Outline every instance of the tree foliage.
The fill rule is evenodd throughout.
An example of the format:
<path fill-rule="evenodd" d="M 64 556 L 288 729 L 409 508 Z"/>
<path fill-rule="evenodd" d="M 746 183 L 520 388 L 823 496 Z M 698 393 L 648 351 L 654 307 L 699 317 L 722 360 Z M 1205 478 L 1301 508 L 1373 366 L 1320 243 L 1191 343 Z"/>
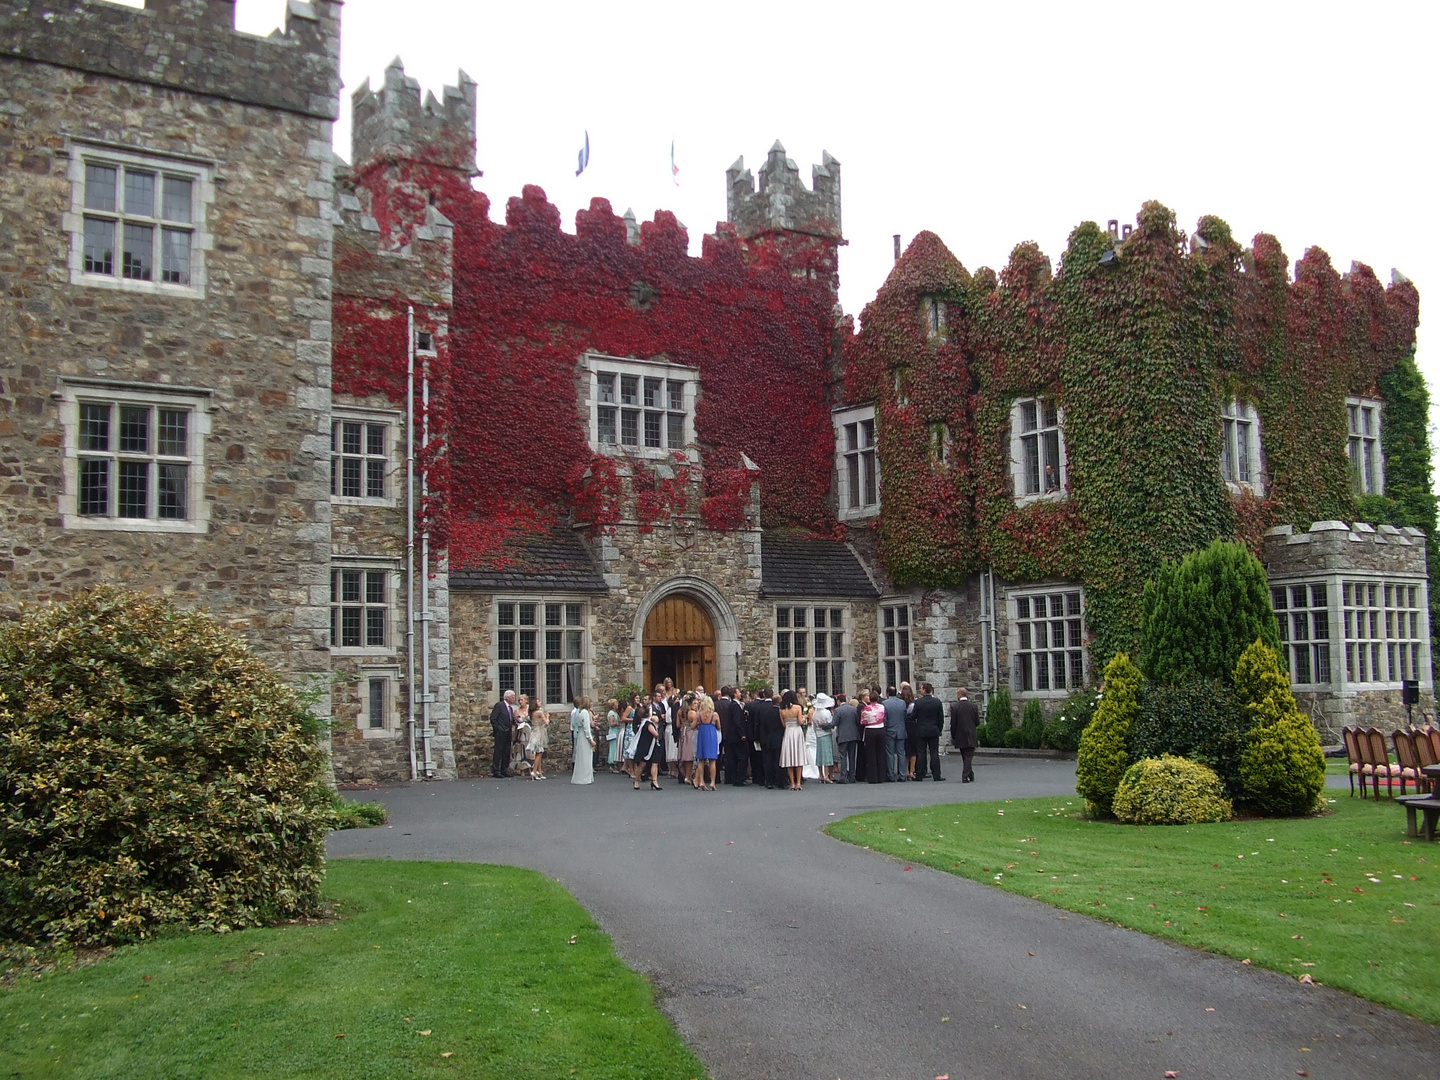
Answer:
<path fill-rule="evenodd" d="M 1280 668 L 1276 651 L 1257 639 L 1241 656 L 1234 671 L 1235 691 L 1252 721 L 1238 763 L 1243 802 L 1266 815 L 1287 816 L 1309 813 L 1315 809 L 1325 784 L 1324 759 L 1315 727 L 1299 709 L 1286 676 Z"/>
<path fill-rule="evenodd" d="M 1086 799 L 1088 812 L 1100 816 L 1111 815 L 1114 794 L 1130 763 L 1128 748 L 1131 730 L 1139 711 L 1139 698 L 1144 676 L 1125 653 L 1118 653 L 1105 668 L 1103 691 L 1093 719 L 1081 735 L 1077 763 L 1077 792 Z"/>
<path fill-rule="evenodd" d="M 1139 760 L 1125 772 L 1113 800 L 1114 814 L 1121 822 L 1162 825 L 1209 823 L 1228 820 L 1233 812 L 1232 803 L 1225 795 L 1221 778 L 1208 766 L 1181 756 L 1163 755 Z"/>
<path fill-rule="evenodd" d="M 1156 683 L 1173 684 L 1196 678 L 1228 681 L 1244 648 L 1257 639 L 1278 650 L 1278 626 L 1272 609 L 1264 567 L 1241 543 L 1218 541 L 1177 561 L 1167 561 L 1144 587 L 1142 602 L 1140 668 Z"/>
<path fill-rule="evenodd" d="M 324 839 L 333 822 L 320 723 L 244 643 L 204 613 L 179 611 L 162 600 L 105 586 L 68 603 L 31 611 L 0 631 L 0 936 L 27 942 L 96 943 L 140 939 L 166 924 L 223 931 L 311 913 L 319 901 Z"/>

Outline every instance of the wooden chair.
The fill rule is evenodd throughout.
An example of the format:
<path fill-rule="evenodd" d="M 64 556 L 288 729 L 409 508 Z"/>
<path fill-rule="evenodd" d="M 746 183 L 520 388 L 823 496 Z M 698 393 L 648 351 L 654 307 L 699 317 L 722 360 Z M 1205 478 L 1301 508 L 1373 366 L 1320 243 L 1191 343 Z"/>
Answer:
<path fill-rule="evenodd" d="M 1413 742 L 1420 768 L 1440 764 L 1440 740 L 1432 739 L 1432 731 L 1420 729 L 1414 732 Z M 1432 780 L 1430 788 L 1433 795 L 1437 792 Z M 1429 779 L 1422 773 L 1422 781 Z"/>
<path fill-rule="evenodd" d="M 1392 740 L 1398 765 L 1402 791 L 1400 795 L 1405 796 L 1407 782 L 1414 782 L 1417 794 L 1428 793 L 1428 778 L 1420 771 L 1421 763 L 1417 755 L 1415 731 L 1408 729 L 1398 729 L 1392 733 Z"/>
<path fill-rule="evenodd" d="M 1393 800 L 1393 781 L 1399 774 L 1399 766 L 1391 764 L 1384 734 L 1374 727 L 1362 729 L 1359 733 L 1364 762 L 1373 780 L 1375 796 L 1379 795 L 1379 781 L 1382 777 L 1386 780 L 1388 793 Z"/>
<path fill-rule="evenodd" d="M 1358 728 L 1346 726 L 1341 731 L 1343 744 L 1346 752 L 1351 796 L 1355 795 L 1355 784 L 1358 776 L 1361 780 L 1361 796 L 1365 798 L 1365 790 L 1364 779 L 1361 771 L 1363 763 L 1359 745 Z"/>

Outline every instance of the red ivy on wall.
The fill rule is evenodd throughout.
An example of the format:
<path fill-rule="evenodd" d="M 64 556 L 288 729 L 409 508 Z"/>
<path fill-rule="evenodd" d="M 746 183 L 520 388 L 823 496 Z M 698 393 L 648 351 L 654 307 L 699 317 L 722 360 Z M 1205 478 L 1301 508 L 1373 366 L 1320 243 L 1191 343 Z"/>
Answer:
<path fill-rule="evenodd" d="M 828 397 L 834 319 L 834 242 L 779 234 L 742 242 L 726 224 L 705 240 L 701 258 L 689 257 L 687 233 L 668 211 L 642 224 L 640 244 L 628 243 L 625 221 L 601 198 L 577 214 L 575 235 L 562 232 L 559 212 L 537 186 L 508 201 L 504 226 L 489 219 L 489 200 L 455 170 L 423 164 L 387 162 L 355 173 L 374 217 L 396 247 L 423 216 L 429 196 L 455 227 L 453 304 L 444 390 L 437 397 L 436 416 L 443 414 L 448 476 L 440 493 L 452 518 L 452 567 L 493 556 L 504 536 L 576 513 L 577 520 L 607 528 L 619 521 L 627 471 L 640 518 L 652 522 L 672 514 L 697 511 L 707 528 L 732 529 L 744 523 L 752 474 L 739 466 L 742 452 L 759 467 L 764 523 L 833 529 L 829 493 L 834 449 Z M 694 422 L 704 465 L 704 492 L 698 506 L 689 505 L 690 469 L 679 465 L 673 478 L 657 475 L 649 466 L 593 454 L 576 401 L 582 353 L 664 360 L 700 369 L 702 390 Z M 371 353 L 359 338 L 388 331 L 379 327 L 337 343 L 336 385 L 357 393 L 381 391 L 403 401 L 403 370 L 396 374 L 391 347 Z M 336 307 L 336 317 L 376 323 L 370 301 L 349 301 Z"/>

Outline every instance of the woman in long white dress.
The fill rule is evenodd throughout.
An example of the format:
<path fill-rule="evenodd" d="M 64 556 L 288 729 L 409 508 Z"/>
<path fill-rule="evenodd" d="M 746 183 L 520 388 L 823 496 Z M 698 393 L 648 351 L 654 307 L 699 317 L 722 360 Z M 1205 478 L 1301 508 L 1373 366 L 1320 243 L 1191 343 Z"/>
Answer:
<path fill-rule="evenodd" d="M 576 702 L 571 715 L 572 738 L 574 743 L 572 785 L 590 784 L 594 782 L 593 759 L 596 741 L 590 709 L 591 702 L 589 698 L 581 696 Z"/>

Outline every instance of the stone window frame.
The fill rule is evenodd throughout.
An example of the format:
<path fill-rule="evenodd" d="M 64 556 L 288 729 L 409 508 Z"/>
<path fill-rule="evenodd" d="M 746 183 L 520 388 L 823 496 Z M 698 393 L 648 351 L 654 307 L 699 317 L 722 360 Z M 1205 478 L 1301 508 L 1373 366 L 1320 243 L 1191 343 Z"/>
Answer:
<path fill-rule="evenodd" d="M 1010 413 L 1010 444 L 1011 472 L 1015 503 L 1018 507 L 1045 500 L 1056 501 L 1066 499 L 1068 492 L 1068 463 L 1064 432 L 1065 410 L 1054 402 L 1053 394 L 1032 394 L 1017 399 L 1012 403 Z M 1044 438 L 1051 431 L 1055 432 L 1056 473 L 1054 486 L 1047 486 L 1047 477 L 1044 471 L 1047 456 Z M 1030 438 L 1035 440 L 1036 483 L 1038 490 L 1033 492 L 1027 490 L 1029 478 L 1026 458 L 1027 442 Z M 1035 406 L 1036 424 L 1035 429 L 1024 429 L 1024 409 L 1029 403 Z M 1045 409 L 1047 402 L 1054 406 L 1054 424 L 1050 423 Z"/>
<path fill-rule="evenodd" d="M 62 490 L 58 500 L 63 529 L 73 530 L 202 534 L 208 533 L 211 507 L 205 496 L 205 446 L 211 432 L 212 390 L 201 388 L 83 378 L 63 377 L 55 394 L 63 440 L 62 463 Z M 188 439 L 186 498 L 188 516 L 184 519 L 137 518 L 83 515 L 79 514 L 79 464 L 83 453 L 80 446 L 80 406 L 82 402 L 186 410 L 191 418 Z"/>
<path fill-rule="evenodd" d="M 927 340 L 932 340 L 945 334 L 947 328 L 946 313 L 946 303 L 942 298 L 932 295 L 926 295 L 921 298 L 921 313 L 925 324 Z"/>
<path fill-rule="evenodd" d="M 879 433 L 875 405 L 867 404 L 832 409 L 832 423 L 834 432 L 837 503 L 837 516 L 843 521 L 866 519 L 878 515 L 881 508 L 881 477 L 878 450 Z M 853 492 L 850 471 L 854 465 L 861 492 L 858 505 L 851 506 Z M 869 489 L 864 480 L 867 466 L 873 478 L 874 501 L 864 502 L 864 493 Z M 870 444 L 864 446 L 861 436 L 866 430 L 866 423 L 871 436 Z M 855 430 L 855 447 L 851 449 L 850 428 Z"/>
<path fill-rule="evenodd" d="M 1265 490 L 1262 465 L 1262 444 L 1260 419 L 1254 405 L 1239 399 L 1233 399 L 1223 405 L 1221 411 L 1221 452 L 1220 469 L 1222 478 L 1231 494 L 1239 495 L 1248 491 L 1263 497 Z"/>
<path fill-rule="evenodd" d="M 1391 690 L 1399 688 L 1407 670 L 1422 686 L 1430 685 L 1429 597 L 1426 579 L 1389 575 L 1340 574 L 1339 587 L 1340 638 L 1344 646 L 1343 672 L 1346 684 L 1354 689 Z M 1409 648 L 1408 662 L 1402 667 L 1396 663 L 1398 646 Z M 1393 604 L 1393 590 L 1406 589 L 1405 605 Z M 1407 624 L 1403 635 L 1395 631 L 1396 616 L 1403 616 Z M 1416 633 L 1412 636 L 1408 624 L 1413 613 Z M 1377 666 L 1384 664 L 1383 678 L 1377 678 Z M 1408 598 L 1411 590 L 1416 594 L 1413 607 Z M 1365 591 L 1362 599 L 1356 596 L 1361 588 Z M 1365 672 L 1365 678 L 1356 677 L 1361 670 Z"/>
<path fill-rule="evenodd" d="M 1334 584 L 1330 578 L 1311 578 L 1273 580 L 1270 587 L 1272 607 L 1277 619 L 1281 655 L 1288 671 L 1291 686 L 1305 688 L 1330 687 L 1336 683 L 1337 665 L 1332 632 Z M 1327 677 L 1316 678 L 1323 671 Z M 1312 678 L 1300 678 L 1308 673 Z"/>
<path fill-rule="evenodd" d="M 699 369 L 664 361 L 621 358 L 593 352 L 584 354 L 582 365 L 585 382 L 584 401 L 587 441 L 594 452 L 607 455 L 671 461 L 675 454 L 681 454 L 691 464 L 699 464 L 699 449 L 696 443 L 695 416 L 701 393 L 701 379 Z M 661 446 L 645 446 L 644 422 L 646 412 L 661 416 Z M 662 407 L 647 408 L 644 402 L 645 379 L 661 380 Z M 628 410 L 620 399 L 622 380 L 636 377 L 638 394 L 636 403 Z M 623 444 L 623 416 L 627 410 L 637 415 L 636 444 Z M 600 436 L 601 409 L 614 411 L 614 441 L 602 442 Z M 601 376 L 611 376 L 614 381 L 614 401 L 601 401 Z M 679 445 L 673 445 L 670 416 L 680 418 L 683 440 Z M 682 394 L 680 409 L 671 409 L 669 397 L 676 384 Z"/>
<path fill-rule="evenodd" d="M 70 282 L 75 285 L 189 299 L 205 299 L 207 286 L 206 253 L 213 248 L 213 238 L 208 228 L 209 212 L 215 201 L 217 161 L 208 158 L 73 137 L 66 142 L 69 159 L 67 177 L 71 185 L 69 210 L 62 216 L 62 226 L 70 236 L 68 264 Z M 190 237 L 190 284 L 184 285 L 163 282 L 158 271 L 150 282 L 124 278 L 118 271 L 114 274 L 89 273 L 84 270 L 84 223 L 87 212 L 96 217 L 97 211 L 86 211 L 85 198 L 87 164 L 108 165 L 122 171 L 129 166 L 192 180 L 192 222 L 186 223 Z M 128 216 L 119 208 L 114 213 L 104 212 L 97 214 L 121 222 Z M 142 223 L 161 229 L 159 217 L 147 217 Z M 117 239 L 117 255 L 122 243 Z"/>
<path fill-rule="evenodd" d="M 779 691 L 804 686 L 812 697 L 819 692 L 816 679 L 809 678 L 817 661 L 823 659 L 827 662 L 824 692 L 834 697 L 838 690 L 845 693 L 854 674 L 854 615 L 851 601 L 845 598 L 808 598 L 775 599 L 770 606 L 772 683 Z M 821 632 L 816 623 L 816 612 L 825 612 L 825 658 L 817 657 L 815 635 Z M 797 662 L 805 665 L 806 682 L 798 682 L 794 666 Z M 804 656 L 796 656 L 796 633 L 804 635 Z M 804 612 L 805 627 L 796 627 L 795 611 Z M 835 666 L 838 662 L 841 666 L 839 686 L 835 686 Z M 835 636 L 841 637 L 840 656 L 835 656 Z M 841 625 L 837 628 L 832 624 L 835 612 L 841 614 Z"/>
<path fill-rule="evenodd" d="M 591 596 L 560 591 L 553 593 L 524 594 L 506 593 L 495 594 L 492 600 L 490 619 L 494 655 L 489 666 L 489 675 L 498 697 L 513 688 L 518 696 L 522 692 L 521 667 L 526 664 L 534 664 L 536 689 L 546 682 L 542 701 L 548 714 L 568 714 L 571 708 L 570 700 L 556 701 L 543 700 L 548 694 L 549 667 L 560 667 L 561 693 L 565 693 L 564 680 L 573 680 L 572 665 L 580 665 L 578 687 L 571 686 L 576 696 L 590 693 L 594 662 L 591 628 Z M 535 657 L 522 659 L 518 635 L 512 657 L 502 657 L 501 634 L 508 632 L 517 632 L 532 625 L 536 634 Z M 519 623 L 520 611 L 514 613 L 515 623 L 501 623 L 502 605 L 534 604 L 536 608 L 534 624 Z M 554 658 L 547 656 L 547 630 L 563 634 L 560 643 L 562 655 Z M 566 631 L 579 631 L 579 659 L 566 657 Z M 559 605 L 561 622 L 553 625 L 547 622 L 547 605 Z M 580 609 L 578 624 L 568 622 L 567 605 L 578 605 Z M 513 686 L 503 678 L 503 668 L 514 667 Z"/>
<path fill-rule="evenodd" d="M 1079 582 L 1058 581 L 1008 588 L 1005 601 L 1011 693 L 1025 699 L 1057 700 L 1065 698 L 1074 690 L 1090 685 L 1092 677 L 1087 638 L 1085 589 Z M 1065 653 L 1065 686 L 1056 688 L 1049 674 L 1049 664 L 1053 653 Z M 1038 668 L 1029 668 L 1031 688 L 1025 687 L 1027 669 L 1023 659 L 1046 656 L 1046 686 L 1041 689 Z M 1066 644 L 1060 648 L 1051 647 L 1052 624 L 1057 621 L 1065 624 Z M 1066 598 L 1066 613 L 1058 618 L 1049 613 L 1049 598 L 1058 595 Z M 1035 626 L 1045 624 L 1047 643 L 1043 649 L 1035 647 Z M 1078 596 L 1078 645 L 1074 644 L 1076 615 L 1072 614 L 1069 599 L 1073 595 Z M 1047 601 L 1047 614 L 1041 618 L 1034 615 L 1034 601 L 1038 597 Z M 1081 675 L 1078 685 L 1074 680 L 1074 666 L 1077 652 Z"/>
<path fill-rule="evenodd" d="M 331 578 L 325 583 L 329 597 L 325 606 L 332 611 L 344 603 L 333 599 L 333 572 L 341 570 L 357 570 L 385 575 L 386 598 L 384 604 L 389 613 L 386 622 L 386 644 L 382 646 L 361 644 L 357 646 L 328 644 L 329 652 L 335 656 L 364 657 L 389 657 L 398 656 L 404 645 L 403 608 L 401 602 L 403 584 L 401 559 L 385 556 L 335 555 L 330 562 Z M 329 634 L 333 635 L 333 615 Z M 362 603 L 363 607 L 378 606 Z"/>
<path fill-rule="evenodd" d="M 331 409 L 331 503 L 335 505 L 386 507 L 392 508 L 398 505 L 403 467 L 404 413 L 398 410 L 334 404 Z M 385 496 L 380 498 L 348 496 L 337 494 L 335 464 L 337 457 L 343 456 L 336 449 L 336 425 L 346 421 L 373 424 L 378 423 L 386 425 L 386 451 Z"/>
<path fill-rule="evenodd" d="M 401 692 L 401 670 L 399 665 L 361 665 L 358 671 L 359 691 L 359 709 L 356 716 L 356 725 L 363 739 L 394 739 L 400 735 L 405 725 L 405 716 Z M 371 726 L 373 684 L 377 681 L 384 681 L 384 694 L 385 722 L 378 726 Z"/>
<path fill-rule="evenodd" d="M 877 643 L 882 690 L 908 682 L 914 685 L 917 679 L 914 667 L 915 647 L 915 606 L 908 597 L 881 598 L 877 611 Z"/>
<path fill-rule="evenodd" d="M 1383 402 L 1377 399 L 1358 396 L 1346 396 L 1347 427 L 1346 455 L 1351 464 L 1353 492 L 1358 496 L 1371 495 L 1383 495 L 1385 490 L 1385 463 L 1381 435 L 1383 424 Z M 1373 418 L 1373 431 L 1365 430 Z"/>

